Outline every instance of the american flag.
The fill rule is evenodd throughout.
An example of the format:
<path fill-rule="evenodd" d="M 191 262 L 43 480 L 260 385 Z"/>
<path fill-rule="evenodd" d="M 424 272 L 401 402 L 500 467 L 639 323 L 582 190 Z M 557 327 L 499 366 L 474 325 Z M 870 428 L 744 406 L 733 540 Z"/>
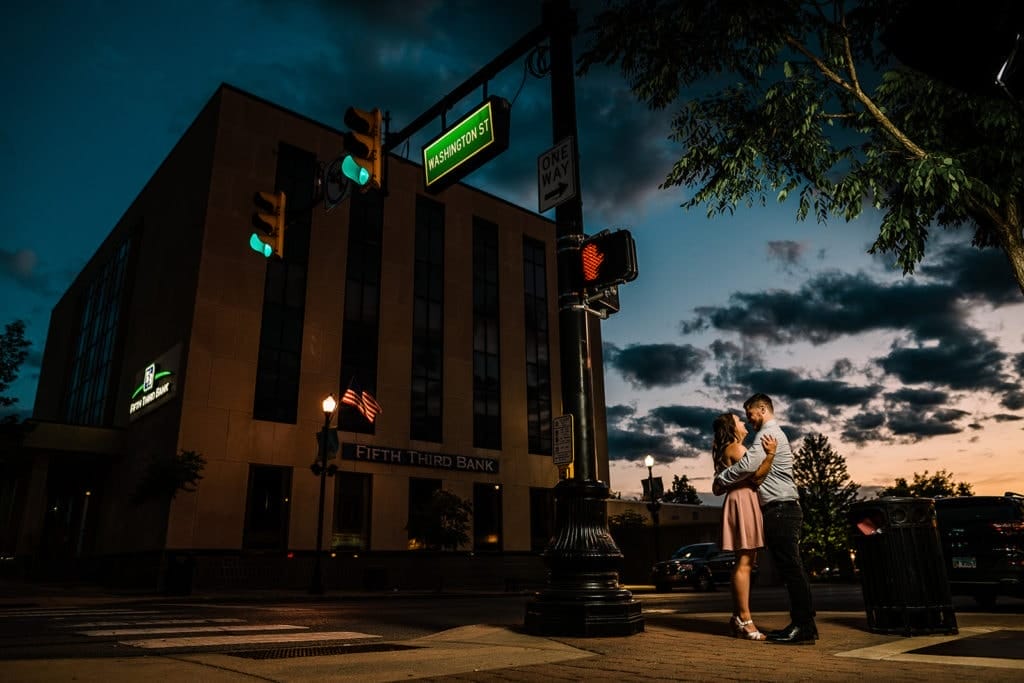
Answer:
<path fill-rule="evenodd" d="M 374 422 L 377 415 L 382 412 L 382 407 L 380 404 L 370 392 L 361 390 L 353 377 L 341 398 L 341 403 L 350 405 L 356 408 L 370 423 Z"/>

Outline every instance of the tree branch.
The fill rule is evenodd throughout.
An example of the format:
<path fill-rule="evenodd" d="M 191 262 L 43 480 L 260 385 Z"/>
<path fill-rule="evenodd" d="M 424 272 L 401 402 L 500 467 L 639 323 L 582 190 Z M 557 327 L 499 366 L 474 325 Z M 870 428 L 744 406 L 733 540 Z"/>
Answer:
<path fill-rule="evenodd" d="M 879 124 L 888 133 L 915 158 L 923 158 L 927 156 L 926 152 L 907 137 L 875 104 L 859 87 L 854 87 L 831 69 L 820 58 L 809 52 L 793 35 L 785 34 L 784 39 L 788 45 L 812 61 L 820 72 L 829 80 L 856 98 Z"/>

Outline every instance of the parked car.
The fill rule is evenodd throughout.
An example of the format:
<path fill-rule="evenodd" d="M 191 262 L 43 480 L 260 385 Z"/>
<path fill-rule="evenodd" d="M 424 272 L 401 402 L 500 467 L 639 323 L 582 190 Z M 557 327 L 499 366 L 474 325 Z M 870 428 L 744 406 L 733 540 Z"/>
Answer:
<path fill-rule="evenodd" d="M 999 595 L 1024 597 L 1024 495 L 1008 492 L 1001 496 L 975 496 L 940 498 L 935 500 L 936 515 L 951 592 L 955 595 L 972 595 L 981 606 L 992 607 Z"/>
<path fill-rule="evenodd" d="M 726 584 L 730 582 L 732 572 L 736 562 L 735 555 L 732 551 L 722 551 L 716 543 L 698 543 L 683 546 L 676 550 L 669 560 L 657 562 L 652 566 L 651 577 L 657 592 L 667 592 L 678 586 L 691 586 L 697 590 L 704 591 L 714 590 L 717 584 Z M 755 564 L 752 579 L 756 577 L 757 569 Z"/>

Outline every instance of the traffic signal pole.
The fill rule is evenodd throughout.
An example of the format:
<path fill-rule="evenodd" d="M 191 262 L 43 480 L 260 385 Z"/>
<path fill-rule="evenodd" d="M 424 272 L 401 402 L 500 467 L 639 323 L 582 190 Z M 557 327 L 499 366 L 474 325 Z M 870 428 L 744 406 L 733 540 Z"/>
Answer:
<path fill-rule="evenodd" d="M 559 482 L 555 488 L 555 533 L 543 555 L 548 569 L 548 584 L 526 608 L 525 630 L 540 635 L 614 636 L 630 635 L 645 630 L 640 603 L 617 581 L 623 557 L 607 528 L 608 485 L 598 480 L 594 419 L 592 357 L 590 327 L 583 286 L 580 250 L 584 239 L 581 185 L 576 178 L 577 196 L 556 206 L 556 221 L 562 412 L 573 416 L 573 477 Z M 544 0 L 544 22 L 550 41 L 553 142 L 577 137 L 572 37 L 576 31 L 576 15 L 568 0 Z M 576 158 L 574 165 L 577 173 L 580 166 Z"/>
<path fill-rule="evenodd" d="M 607 528 L 608 485 L 598 479 L 592 363 L 592 341 L 599 346 L 599 321 L 588 313 L 580 256 L 584 236 L 581 193 L 578 189 L 575 197 L 556 206 L 556 223 L 562 414 L 573 416 L 573 477 L 559 482 L 555 488 L 555 533 L 543 556 L 548 569 L 547 586 L 526 606 L 525 629 L 534 634 L 576 636 L 627 636 L 645 630 L 640 603 L 617 581 L 623 557 Z M 544 0 L 542 22 L 397 133 L 387 135 L 382 147 L 385 155 L 446 111 L 473 90 L 483 86 L 500 71 L 547 38 L 550 44 L 550 63 L 553 139 L 556 144 L 567 137 L 577 140 L 574 64 L 572 38 L 576 31 L 576 15 L 568 0 Z M 579 164 L 577 157 L 573 163 L 578 174 Z M 578 157 L 577 144 L 572 152 Z"/>

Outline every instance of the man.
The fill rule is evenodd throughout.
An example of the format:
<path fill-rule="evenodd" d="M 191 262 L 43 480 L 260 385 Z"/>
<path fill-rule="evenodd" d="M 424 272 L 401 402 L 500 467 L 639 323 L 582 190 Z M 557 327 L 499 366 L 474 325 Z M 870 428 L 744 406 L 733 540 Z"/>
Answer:
<path fill-rule="evenodd" d="M 787 438 L 775 419 L 772 400 L 764 393 L 756 393 L 744 403 L 748 423 L 756 431 L 751 446 L 738 461 L 718 474 L 714 482 L 714 490 L 717 495 L 731 485 L 752 475 L 765 458 L 761 437 L 770 433 L 777 441 L 777 449 L 771 469 L 758 488 L 758 496 L 762 511 L 766 546 L 786 586 L 789 598 L 791 622 L 785 629 L 767 633 L 767 642 L 785 644 L 813 644 L 818 637 L 809 582 L 800 557 L 799 543 L 803 519 L 793 472 L 793 453 Z"/>

